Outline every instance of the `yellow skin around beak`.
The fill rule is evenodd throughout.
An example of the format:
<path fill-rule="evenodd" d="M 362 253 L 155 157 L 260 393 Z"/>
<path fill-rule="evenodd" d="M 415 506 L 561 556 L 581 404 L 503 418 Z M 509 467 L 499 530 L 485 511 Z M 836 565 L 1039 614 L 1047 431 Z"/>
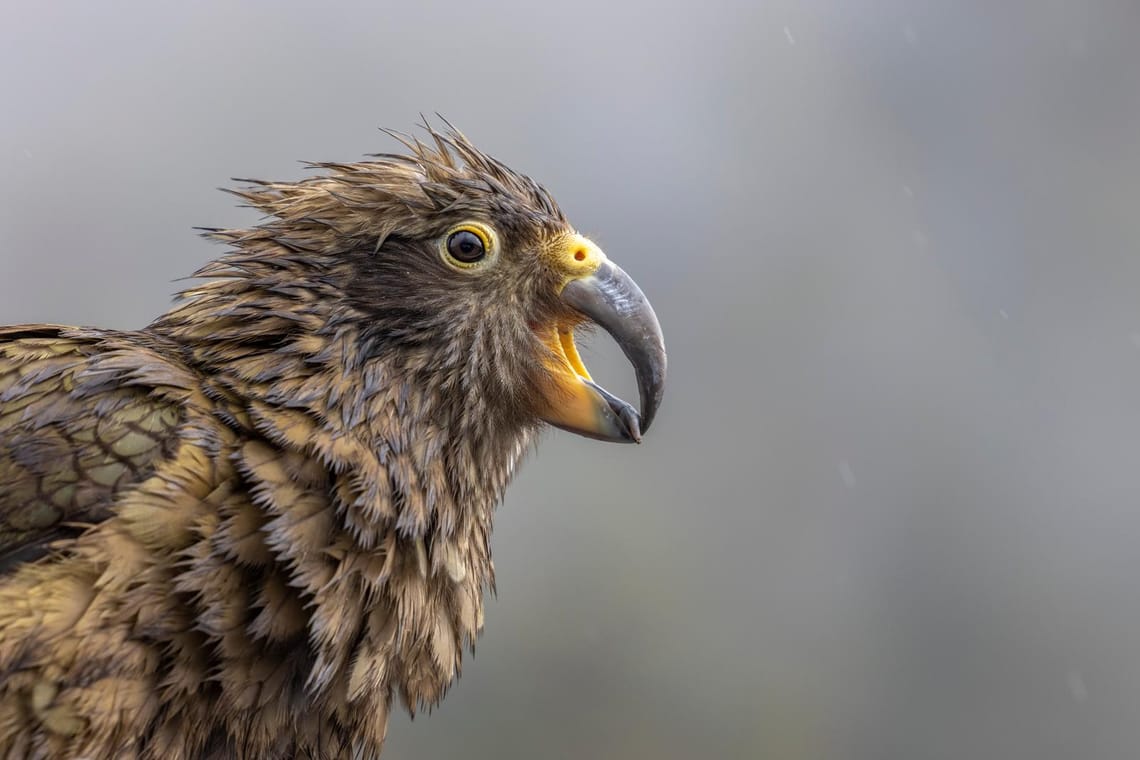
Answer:
<path fill-rule="evenodd" d="M 580 357 L 573 338 L 574 327 L 587 319 L 606 329 L 618 342 L 637 369 L 645 425 L 651 422 L 663 388 L 665 361 L 664 347 L 656 317 L 641 291 L 626 274 L 610 262 L 596 245 L 581 235 L 570 233 L 553 240 L 543 253 L 549 267 L 563 277 L 559 296 L 577 315 L 561 323 L 545 326 L 539 333 L 546 348 L 545 359 L 550 379 L 543 389 L 543 418 L 551 424 L 585 436 L 613 442 L 640 442 L 643 418 L 633 407 L 594 383 Z"/>
<path fill-rule="evenodd" d="M 581 359 L 574 341 L 573 330 L 577 323 L 553 325 L 543 330 L 542 341 L 550 351 L 545 360 L 553 381 L 545 394 L 546 408 L 543 415 L 547 422 L 569 429 L 592 428 L 596 415 L 596 394 L 582 380 L 592 379 Z M 569 233 L 553 240 L 542 254 L 550 268 L 563 275 L 563 286 L 572 280 L 592 275 L 607 258 L 600 248 L 586 237 L 576 233 Z"/>

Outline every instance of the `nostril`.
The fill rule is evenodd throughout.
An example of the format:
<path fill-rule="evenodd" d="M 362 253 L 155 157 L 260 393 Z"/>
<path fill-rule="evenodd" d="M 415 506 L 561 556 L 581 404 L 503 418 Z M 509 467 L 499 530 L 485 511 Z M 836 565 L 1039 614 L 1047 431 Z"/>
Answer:
<path fill-rule="evenodd" d="M 574 259 L 579 262 L 584 261 L 587 256 L 586 250 L 582 249 L 578 249 L 574 255 Z"/>

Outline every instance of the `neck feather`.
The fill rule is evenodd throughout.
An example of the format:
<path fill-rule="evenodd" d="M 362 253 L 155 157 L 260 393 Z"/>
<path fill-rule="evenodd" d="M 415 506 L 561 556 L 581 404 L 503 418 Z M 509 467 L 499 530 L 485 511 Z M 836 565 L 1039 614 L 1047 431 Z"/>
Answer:
<path fill-rule="evenodd" d="M 339 319 L 313 289 L 272 288 L 253 277 L 215 281 L 187 294 L 187 301 L 151 327 L 183 344 L 187 361 L 206 377 L 217 414 L 237 434 L 236 469 L 250 493 L 273 565 L 304 610 L 311 667 L 305 688 L 346 725 L 361 723 L 360 709 L 386 715 L 388 701 L 397 691 L 409 709 L 437 703 L 460 669 L 462 650 L 470 647 L 483 626 L 483 596 L 495 584 L 489 544 L 493 512 L 532 436 L 533 428 L 498 410 L 476 391 L 481 385 L 422 350 L 369 356 L 352 320 Z M 224 551 L 239 563 L 244 560 L 236 543 Z"/>

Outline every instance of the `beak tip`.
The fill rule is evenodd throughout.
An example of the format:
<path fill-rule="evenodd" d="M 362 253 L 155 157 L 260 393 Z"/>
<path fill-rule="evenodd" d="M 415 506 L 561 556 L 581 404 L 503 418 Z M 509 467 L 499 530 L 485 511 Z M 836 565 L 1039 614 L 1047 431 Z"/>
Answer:
<path fill-rule="evenodd" d="M 663 343 L 658 342 L 654 358 L 653 371 L 644 373 L 644 377 L 639 376 L 639 392 L 641 403 L 641 433 L 647 432 L 654 420 L 663 400 L 664 393 L 666 357 Z"/>
<path fill-rule="evenodd" d="M 642 421 L 638 412 L 629 405 L 612 396 L 610 400 L 611 407 L 621 421 L 625 429 L 625 433 L 632 442 L 638 444 L 642 443 L 643 430 Z"/>

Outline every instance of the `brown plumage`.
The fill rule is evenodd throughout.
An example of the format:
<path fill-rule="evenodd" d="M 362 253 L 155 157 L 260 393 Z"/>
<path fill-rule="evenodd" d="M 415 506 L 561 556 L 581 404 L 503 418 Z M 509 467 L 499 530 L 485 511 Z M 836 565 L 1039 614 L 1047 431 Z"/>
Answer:
<path fill-rule="evenodd" d="M 186 291 L 171 311 L 137 333 L 43 325 L 0 328 L 0 758 L 372 758 L 379 754 L 393 697 L 412 710 L 437 703 L 460 670 L 462 655 L 483 627 L 483 595 L 495 580 L 489 545 L 493 509 L 535 432 L 546 422 L 608 440 L 638 440 L 660 400 L 665 356 L 653 312 L 630 280 L 572 228 L 545 190 L 474 148 L 462 135 L 428 129 L 430 144 L 403 137 L 409 155 L 379 155 L 361 163 L 313 165 L 324 173 L 296 183 L 249 182 L 235 193 L 268 217 L 255 229 L 207 231 L 231 249 L 197 274 L 207 281 Z M 638 368 L 642 415 L 589 381 L 569 336 L 589 318 L 613 333 Z"/>

